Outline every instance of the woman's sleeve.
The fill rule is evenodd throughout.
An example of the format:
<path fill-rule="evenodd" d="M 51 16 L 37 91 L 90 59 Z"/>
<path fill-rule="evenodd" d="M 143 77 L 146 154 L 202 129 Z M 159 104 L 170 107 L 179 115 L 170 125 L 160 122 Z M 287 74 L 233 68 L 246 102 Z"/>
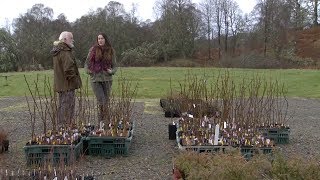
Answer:
<path fill-rule="evenodd" d="M 112 75 L 114 75 L 117 71 L 118 68 L 116 55 L 115 50 L 112 57 Z"/>

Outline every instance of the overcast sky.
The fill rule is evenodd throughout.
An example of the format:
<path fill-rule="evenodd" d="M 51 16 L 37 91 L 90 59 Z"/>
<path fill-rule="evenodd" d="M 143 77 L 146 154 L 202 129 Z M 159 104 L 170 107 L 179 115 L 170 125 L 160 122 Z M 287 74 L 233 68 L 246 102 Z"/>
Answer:
<path fill-rule="evenodd" d="M 54 13 L 54 18 L 56 18 L 59 14 L 63 13 L 71 23 L 83 15 L 87 14 L 91 10 L 95 10 L 99 7 L 103 8 L 108 4 L 109 0 L 5 0 L 1 2 L 0 11 L 0 27 L 4 27 L 7 22 L 11 23 L 13 19 L 18 17 L 20 14 L 24 14 L 35 4 L 43 3 L 45 7 L 49 7 L 53 9 Z M 124 5 L 126 11 L 129 12 L 132 7 L 132 3 L 135 3 L 137 6 L 137 15 L 140 20 L 144 20 L 149 19 L 154 20 L 155 18 L 153 11 L 154 4 L 156 0 L 114 0 Z M 257 0 L 236 0 L 243 12 L 248 13 L 251 11 Z M 203 0 L 192 0 L 192 2 L 197 3 L 201 2 Z"/>

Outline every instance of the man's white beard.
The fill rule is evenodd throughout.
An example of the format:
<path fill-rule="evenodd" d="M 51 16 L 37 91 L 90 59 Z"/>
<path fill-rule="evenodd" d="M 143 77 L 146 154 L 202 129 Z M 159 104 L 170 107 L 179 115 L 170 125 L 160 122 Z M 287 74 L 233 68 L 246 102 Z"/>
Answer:
<path fill-rule="evenodd" d="M 74 44 L 72 43 L 67 45 L 71 48 L 74 48 Z"/>

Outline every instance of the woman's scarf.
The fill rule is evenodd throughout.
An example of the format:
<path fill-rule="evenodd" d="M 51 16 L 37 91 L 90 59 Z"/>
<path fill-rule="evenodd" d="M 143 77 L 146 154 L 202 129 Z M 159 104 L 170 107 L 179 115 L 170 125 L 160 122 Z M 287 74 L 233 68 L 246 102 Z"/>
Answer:
<path fill-rule="evenodd" d="M 108 49 L 104 47 L 98 46 L 94 46 L 91 51 L 90 54 L 90 58 L 89 65 L 88 67 L 90 71 L 94 73 L 98 73 L 103 71 L 107 71 L 107 69 L 111 69 L 112 67 L 112 55 L 109 55 L 109 59 L 106 55 L 108 53 Z M 99 59 L 96 54 L 99 49 L 102 54 L 102 55 L 100 59 Z"/>

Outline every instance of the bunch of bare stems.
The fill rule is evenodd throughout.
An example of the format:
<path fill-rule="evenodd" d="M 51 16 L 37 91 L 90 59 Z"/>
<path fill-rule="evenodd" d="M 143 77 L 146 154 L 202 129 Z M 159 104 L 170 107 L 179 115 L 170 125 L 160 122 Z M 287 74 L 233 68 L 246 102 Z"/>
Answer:
<path fill-rule="evenodd" d="M 258 75 L 251 76 L 253 78 L 243 77 L 239 83 L 231 77 L 229 70 L 223 73 L 219 72 L 219 74 L 213 78 L 212 82 L 209 81 L 208 77 L 204 76 L 200 78 L 198 76 L 188 73 L 185 77 L 184 82 L 179 82 L 180 89 L 177 93 L 174 89 L 173 91 L 170 80 L 170 91 L 168 94 L 168 99 L 174 99 L 182 112 L 191 112 L 196 117 L 211 116 L 218 116 L 219 124 L 224 122 L 229 123 L 235 123 L 235 122 L 245 128 L 263 126 L 274 126 L 285 125 L 289 118 L 287 113 L 288 109 L 288 102 L 285 94 L 286 90 L 285 86 L 277 80 L 268 79 Z"/>
<path fill-rule="evenodd" d="M 82 125 L 88 123 L 90 119 L 94 116 L 93 112 L 94 106 L 91 102 L 88 95 L 88 83 L 86 83 L 86 86 L 82 89 L 77 90 L 76 95 L 76 106 L 75 115 L 71 122 L 67 124 L 61 125 L 58 124 L 57 119 L 58 102 L 57 93 L 53 93 L 52 87 L 50 83 L 49 77 L 45 76 L 42 80 L 37 74 L 36 80 L 32 83 L 28 82 L 27 78 L 24 74 L 24 78 L 28 88 L 30 95 L 25 94 L 27 104 L 30 117 L 31 140 L 35 141 L 36 137 L 35 128 L 37 124 L 38 119 L 41 119 L 43 129 L 41 134 L 45 134 L 50 131 L 54 134 L 58 132 L 60 128 L 67 129 L 74 129 L 76 128 L 81 129 Z"/>
<path fill-rule="evenodd" d="M 104 122 L 103 122 L 108 130 L 111 131 L 113 136 L 119 136 L 119 132 L 118 126 L 120 123 L 123 127 L 122 126 L 123 131 L 121 132 L 122 136 L 128 135 L 127 134 L 127 130 L 129 130 L 133 124 L 132 114 L 133 112 L 133 108 L 135 101 L 135 96 L 136 98 L 138 84 L 133 85 L 131 80 L 127 79 L 122 76 L 118 77 L 118 93 L 114 93 L 114 91 L 112 91 L 111 95 L 103 112 L 106 114 L 102 117 L 105 117 Z"/>
<path fill-rule="evenodd" d="M 96 107 L 96 103 L 94 99 L 94 98 L 89 96 L 89 79 L 87 78 L 83 87 L 84 88 L 79 89 L 77 97 L 77 104 L 75 116 L 75 119 L 77 119 L 77 126 L 80 127 L 85 126 L 83 125 L 93 124 L 96 122 L 95 119 L 97 113 L 95 107 Z"/>
<path fill-rule="evenodd" d="M 75 167 L 67 166 L 60 166 L 56 167 L 48 166 L 45 167 L 43 166 L 35 168 L 31 168 L 27 170 L 23 170 L 17 169 L 19 170 L 0 169 L 0 178 L 1 180 L 22 179 L 65 179 L 76 180 L 76 179 L 80 180 L 92 177 L 91 179 L 93 179 L 94 175 L 93 173 L 89 175 L 90 174 L 80 174 L 75 171 Z"/>

